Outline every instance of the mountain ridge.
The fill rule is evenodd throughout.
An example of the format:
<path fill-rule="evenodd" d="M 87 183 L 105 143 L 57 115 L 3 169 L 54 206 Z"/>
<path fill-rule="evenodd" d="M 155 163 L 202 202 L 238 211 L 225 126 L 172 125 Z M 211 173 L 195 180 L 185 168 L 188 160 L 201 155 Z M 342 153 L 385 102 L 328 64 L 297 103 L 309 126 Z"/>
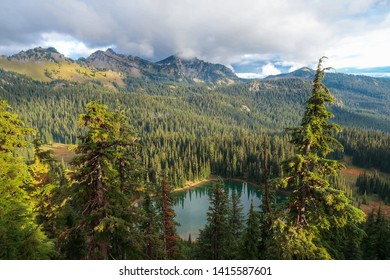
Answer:
<path fill-rule="evenodd" d="M 308 80 L 313 80 L 314 77 L 316 72 L 312 69 L 308 67 L 302 67 L 294 71 L 288 73 L 284 73 L 276 75 L 270 75 L 264 78 L 264 80 L 274 79 L 289 78 L 302 78 Z"/>
<path fill-rule="evenodd" d="M 390 100 L 390 79 L 382 77 L 375 77 L 360 75 L 341 73 L 330 71 L 325 73 L 323 82 L 331 91 L 335 91 L 337 95 L 338 91 L 351 92 L 356 94 L 360 94 L 371 97 L 374 96 L 377 98 Z M 307 67 L 303 67 L 292 72 L 283 74 L 269 76 L 264 79 L 264 81 L 287 79 L 302 79 L 306 81 L 313 81 L 316 71 Z"/>
<path fill-rule="evenodd" d="M 190 59 L 185 59 L 173 55 L 157 62 L 151 62 L 136 56 L 120 54 L 110 48 L 105 51 L 99 50 L 86 57 L 75 60 L 70 59 L 59 53 L 56 49 L 51 47 L 47 48 L 37 47 L 8 57 L 0 56 L 0 67 L 6 70 L 12 71 L 29 76 L 42 81 L 49 81 L 55 79 L 75 80 L 78 81 L 101 82 L 102 78 L 96 81 L 94 77 L 97 73 L 106 78 L 104 82 L 106 84 L 109 82 L 104 72 L 107 71 L 112 71 L 115 78 L 112 83 L 116 86 L 125 84 L 127 80 L 138 79 L 150 81 L 184 82 L 192 84 L 218 85 L 229 84 L 233 84 L 241 81 L 232 70 L 225 66 L 220 64 L 215 64 L 203 61 L 196 58 Z M 72 73 L 63 74 L 61 67 L 64 64 L 68 65 L 67 71 Z M 80 73 L 87 73 L 84 78 Z M 122 80 L 122 83 L 117 80 Z"/>

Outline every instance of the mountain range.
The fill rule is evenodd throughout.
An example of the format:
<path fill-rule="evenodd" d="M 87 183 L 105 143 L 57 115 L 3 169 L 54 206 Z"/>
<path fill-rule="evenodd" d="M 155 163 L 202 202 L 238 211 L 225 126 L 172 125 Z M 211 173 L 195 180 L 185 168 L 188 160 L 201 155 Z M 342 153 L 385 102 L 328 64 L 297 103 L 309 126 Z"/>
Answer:
<path fill-rule="evenodd" d="M 239 78 L 231 69 L 223 65 L 206 62 L 197 58 L 188 59 L 173 55 L 154 63 L 136 56 L 119 54 L 110 48 L 105 51 L 96 51 L 86 58 L 75 60 L 66 57 L 55 49 L 51 47 L 47 48 L 38 47 L 9 56 L 0 56 L 0 68 L 28 76 L 35 80 L 47 82 L 55 80 L 66 80 L 76 82 L 91 82 L 113 88 L 118 87 L 124 87 L 128 83 L 135 80 L 158 82 L 169 82 L 205 85 L 209 86 L 230 85 L 247 81 Z M 364 87 L 363 91 L 368 94 L 372 90 L 376 91 L 380 88 L 387 93 L 390 85 L 390 79 L 382 78 L 375 78 L 367 76 L 350 75 L 342 73 L 330 72 L 325 76 L 325 82 L 327 86 L 336 90 L 341 88 L 345 90 L 349 85 L 353 91 L 357 89 L 353 86 L 360 85 Z M 266 77 L 264 81 L 279 79 L 294 79 L 313 80 L 316 70 L 304 67 L 293 72 Z"/>
<path fill-rule="evenodd" d="M 197 84 L 214 85 L 233 84 L 239 81 L 239 79 L 232 70 L 223 65 L 206 62 L 197 58 L 187 59 L 173 55 L 163 60 L 156 62 L 151 62 L 136 56 L 119 54 L 110 49 L 103 51 L 96 51 L 88 57 L 75 60 L 68 58 L 61 54 L 54 48 L 43 48 L 39 47 L 27 51 L 23 51 L 17 54 L 8 57 L 4 56 L 0 56 L 0 67 L 8 71 L 12 71 L 32 77 L 34 79 L 42 81 L 50 81 L 56 79 L 61 79 L 75 81 L 88 81 L 102 84 L 110 87 L 115 86 L 124 86 L 127 80 L 138 79 L 152 81 L 183 82 Z"/>

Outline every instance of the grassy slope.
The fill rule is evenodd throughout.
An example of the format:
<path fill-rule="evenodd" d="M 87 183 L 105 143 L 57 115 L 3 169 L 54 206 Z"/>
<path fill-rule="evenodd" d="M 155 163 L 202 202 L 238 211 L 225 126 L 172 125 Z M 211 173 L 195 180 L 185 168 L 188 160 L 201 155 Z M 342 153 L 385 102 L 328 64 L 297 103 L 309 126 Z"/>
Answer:
<path fill-rule="evenodd" d="M 46 82 L 50 82 L 51 80 L 58 79 L 81 82 L 96 82 L 100 83 L 106 87 L 113 89 L 115 89 L 113 82 L 120 86 L 124 86 L 123 78 L 121 74 L 110 70 L 106 71 L 103 71 L 85 67 L 73 62 L 69 62 L 57 63 L 46 61 L 34 62 L 36 61 L 22 61 L 10 60 L 0 56 L 0 67 L 7 71 L 11 71 L 28 76 L 35 80 Z"/>
<path fill-rule="evenodd" d="M 362 198 L 358 193 L 356 185 L 355 185 L 357 178 L 359 174 L 364 172 L 373 174 L 374 170 L 365 169 L 352 165 L 352 161 L 351 158 L 346 156 L 344 159 L 344 163 L 347 168 L 341 171 L 341 173 L 348 187 L 352 189 L 353 195 L 356 199 L 358 196 L 361 202 Z M 376 213 L 380 207 L 383 212 L 386 216 L 390 217 L 390 205 L 385 205 L 382 199 L 380 199 L 377 195 L 373 194 L 368 196 L 367 197 L 367 204 L 360 204 L 361 209 L 367 214 L 374 210 Z M 385 173 L 381 172 L 378 172 L 381 177 L 388 179 L 390 178 L 390 174 Z M 359 204 L 357 201 L 354 201 L 355 206 L 358 206 Z"/>
<path fill-rule="evenodd" d="M 43 150 L 45 151 L 49 150 L 53 151 L 53 156 L 57 161 L 62 162 L 68 163 L 72 160 L 75 155 L 75 152 L 69 149 L 71 145 L 58 143 L 54 143 L 52 144 L 43 146 Z"/>

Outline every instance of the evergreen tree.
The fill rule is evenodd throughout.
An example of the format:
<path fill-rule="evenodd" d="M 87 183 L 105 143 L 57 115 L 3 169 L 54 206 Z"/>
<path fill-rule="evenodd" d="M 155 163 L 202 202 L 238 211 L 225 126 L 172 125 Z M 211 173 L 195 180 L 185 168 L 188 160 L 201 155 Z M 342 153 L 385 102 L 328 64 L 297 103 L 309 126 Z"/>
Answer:
<path fill-rule="evenodd" d="M 229 239 L 229 223 L 228 219 L 229 205 L 228 197 L 224 189 L 224 184 L 221 178 L 218 182 L 214 183 L 210 194 L 210 205 L 207 214 L 207 222 L 204 228 L 200 232 L 197 242 L 197 257 L 200 259 L 207 259 L 220 260 L 226 258 Z"/>
<path fill-rule="evenodd" d="M 331 186 L 327 179 L 331 176 L 336 176 L 342 165 L 335 160 L 326 159 L 326 156 L 341 144 L 332 135 L 340 130 L 339 126 L 327 120 L 334 115 L 326 109 L 326 103 L 332 102 L 333 98 L 330 92 L 322 82 L 326 68 L 322 67 L 323 57 L 319 61 L 313 85 L 312 93 L 306 105 L 306 109 L 300 127 L 290 129 L 292 136 L 291 142 L 296 148 L 296 154 L 282 164 L 285 176 L 275 181 L 277 186 L 289 189 L 291 193 L 285 207 L 280 214 L 280 218 L 274 221 L 275 229 L 275 252 L 277 258 L 290 259 L 328 259 L 333 258 L 322 241 L 322 233 L 334 228 L 344 228 L 348 222 L 359 223 L 364 220 L 364 212 L 354 207 L 344 192 Z"/>
<path fill-rule="evenodd" d="M 381 208 L 378 209 L 378 210 L 376 222 L 376 231 L 375 235 L 376 239 L 376 245 L 377 259 L 382 260 L 386 260 L 390 259 L 390 224 L 389 220 L 385 217 L 381 210 Z"/>
<path fill-rule="evenodd" d="M 248 259 L 254 260 L 259 258 L 259 245 L 261 234 L 259 213 L 254 210 L 253 201 L 251 201 L 250 207 L 247 220 L 246 227 L 244 233 L 241 251 L 241 258 L 250 260 Z"/>
<path fill-rule="evenodd" d="M 141 225 L 141 228 L 144 240 L 145 254 L 148 258 L 154 260 L 158 259 L 162 259 L 164 255 L 163 247 L 164 247 L 163 241 L 161 238 L 162 221 L 161 216 L 157 213 L 158 210 L 149 193 L 146 193 L 143 204 L 143 212 L 145 216 Z"/>
<path fill-rule="evenodd" d="M 363 253 L 363 259 L 373 260 L 377 259 L 379 260 L 390 259 L 390 222 L 388 218 L 386 218 L 382 212 L 380 207 L 376 213 L 372 211 L 368 216 L 364 228 L 366 235 L 363 239 L 361 246 Z"/>
<path fill-rule="evenodd" d="M 228 215 L 228 225 L 229 225 L 227 234 L 229 235 L 228 238 L 229 241 L 227 250 L 228 254 L 226 257 L 228 259 L 236 259 L 240 257 L 240 247 L 242 238 L 242 234 L 243 214 L 242 215 L 243 207 L 241 204 L 241 200 L 239 196 L 235 190 L 232 190 L 230 208 Z"/>
<path fill-rule="evenodd" d="M 118 164 L 118 155 L 122 154 L 122 149 L 133 147 L 136 140 L 133 130 L 129 127 L 127 118 L 120 111 L 112 112 L 108 111 L 106 106 L 93 102 L 86 105 L 87 113 L 80 116 L 80 125 L 84 130 L 86 134 L 79 137 L 80 143 L 76 149 L 77 156 L 71 161 L 75 169 L 72 175 L 73 182 L 71 198 L 68 202 L 76 212 L 76 219 L 71 228 L 64 232 L 78 232 L 84 241 L 86 252 L 85 259 L 105 259 L 112 258 L 116 259 L 139 258 L 142 254 L 138 228 L 139 218 L 138 209 L 131 201 L 130 191 L 123 190 L 126 187 L 131 187 L 123 183 L 116 168 Z"/>
<path fill-rule="evenodd" d="M 171 187 L 167 181 L 164 178 L 161 183 L 161 193 L 160 208 L 162 220 L 162 232 L 164 251 L 166 258 L 171 259 L 175 259 L 178 254 L 178 242 L 179 238 L 176 233 L 176 227 L 174 219 L 175 215 L 173 208 L 173 201 L 171 193 Z"/>
<path fill-rule="evenodd" d="M 370 259 L 376 259 L 376 236 L 375 238 L 376 226 L 374 210 L 372 210 L 367 216 L 366 222 L 364 224 L 363 228 L 366 234 L 362 241 L 361 247 L 363 252 L 363 259 L 369 260 Z"/>
<path fill-rule="evenodd" d="M 33 130 L 25 128 L 23 123 L 16 114 L 9 113 L 9 105 L 4 101 L 0 99 L 0 259 L 47 259 L 53 251 L 53 245 L 47 238 L 35 221 L 36 216 L 33 210 L 34 203 L 27 191 L 31 186 L 31 177 L 28 171 L 28 167 L 21 157 L 17 156 L 17 151 L 27 145 L 26 137 Z"/>
<path fill-rule="evenodd" d="M 343 259 L 350 260 L 358 260 L 362 259 L 362 255 L 361 244 L 363 238 L 365 234 L 363 230 L 360 227 L 353 223 L 349 223 L 345 228 L 344 233 L 343 231 L 340 239 L 343 241 Z"/>
<path fill-rule="evenodd" d="M 272 224 L 271 197 L 271 193 L 269 181 L 268 159 L 267 150 L 265 141 L 263 145 L 262 160 L 263 177 L 262 206 L 262 212 L 260 213 L 260 217 L 261 237 L 258 243 L 259 247 L 258 250 L 259 256 L 262 260 L 267 258 L 267 246 L 271 238 L 272 232 Z"/>
<path fill-rule="evenodd" d="M 35 159 L 29 164 L 29 168 L 32 179 L 32 186 L 31 195 L 34 199 L 34 208 L 37 213 L 37 222 L 42 225 L 45 233 L 51 238 L 55 238 L 55 221 L 59 206 L 60 203 L 61 189 L 67 182 L 65 177 L 63 168 L 52 156 L 53 152 L 50 150 L 44 151 L 42 148 L 42 142 L 38 139 L 33 140 L 34 148 Z"/>

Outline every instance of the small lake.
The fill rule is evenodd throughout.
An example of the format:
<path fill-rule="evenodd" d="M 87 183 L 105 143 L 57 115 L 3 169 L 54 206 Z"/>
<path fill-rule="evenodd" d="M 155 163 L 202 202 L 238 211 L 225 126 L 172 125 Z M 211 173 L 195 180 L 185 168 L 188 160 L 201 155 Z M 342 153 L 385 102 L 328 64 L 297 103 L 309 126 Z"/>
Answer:
<path fill-rule="evenodd" d="M 211 191 L 211 183 L 207 183 L 207 184 L 187 190 L 178 192 L 174 194 L 175 202 L 174 210 L 176 214 L 175 220 L 180 224 L 177 228 L 177 232 L 180 237 L 187 240 L 190 233 L 192 240 L 197 238 L 199 234 L 199 230 L 203 228 L 206 223 L 207 213 L 209 206 L 209 191 Z M 261 190 L 250 184 L 242 182 L 225 181 L 225 189 L 230 197 L 233 191 L 237 193 L 241 199 L 241 203 L 243 207 L 243 213 L 245 220 L 249 209 L 252 199 L 256 210 L 260 210 L 258 208 L 261 204 Z"/>

